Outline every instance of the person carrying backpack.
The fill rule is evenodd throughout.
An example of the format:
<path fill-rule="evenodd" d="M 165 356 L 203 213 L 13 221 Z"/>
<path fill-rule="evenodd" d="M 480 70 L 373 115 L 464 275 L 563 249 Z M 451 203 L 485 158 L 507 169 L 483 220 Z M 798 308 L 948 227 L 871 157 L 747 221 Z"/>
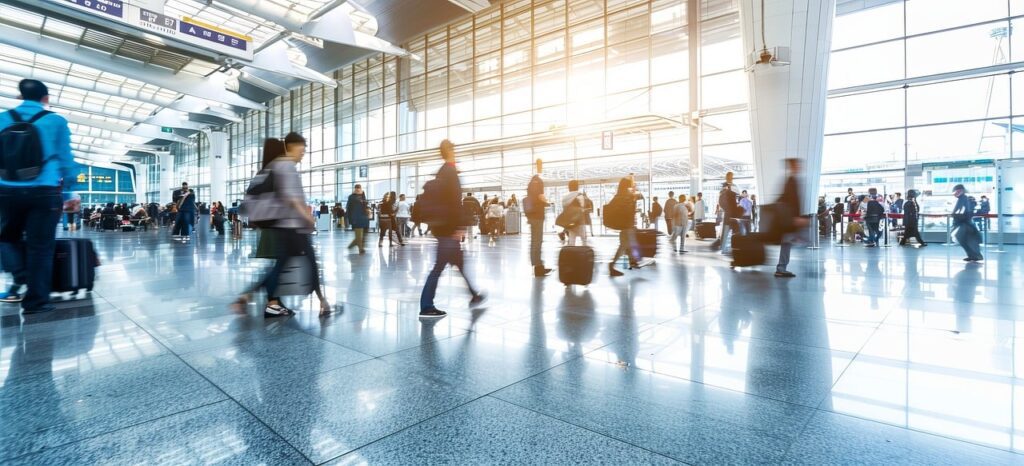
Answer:
<path fill-rule="evenodd" d="M 636 220 L 635 214 L 638 195 L 635 191 L 633 179 L 626 177 L 620 180 L 615 196 L 604 208 L 604 225 L 611 229 L 619 230 L 619 244 L 615 254 L 608 266 L 610 276 L 615 278 L 624 274 L 615 268 L 615 263 L 624 255 L 629 255 L 629 269 L 636 269 L 652 264 L 654 259 L 644 259 L 640 257 L 640 248 L 636 238 Z"/>
<path fill-rule="evenodd" d="M 455 162 L 454 144 L 447 140 L 443 140 L 439 148 L 440 154 L 444 161 L 435 178 L 424 185 L 424 193 L 417 200 L 417 205 L 423 220 L 428 224 L 437 241 L 436 261 L 428 276 L 421 294 L 419 317 L 424 318 L 444 318 L 447 313 L 435 307 L 434 300 L 440 275 L 448 265 L 456 266 L 466 283 L 471 295 L 470 306 L 476 306 L 486 301 L 486 295 L 474 288 L 465 271 L 463 253 L 459 237 L 467 222 L 462 214 L 461 187 Z"/>
<path fill-rule="evenodd" d="M 54 310 L 49 298 L 52 287 L 54 257 L 56 245 L 56 227 L 62 211 L 77 211 L 80 207 L 80 200 L 63 191 L 63 186 L 74 182 L 74 164 L 70 143 L 70 131 L 66 118 L 44 109 L 49 102 L 48 89 L 41 81 L 25 78 L 18 86 L 22 103 L 13 109 L 0 114 L 0 219 L 0 258 L 3 270 L 10 272 L 15 280 L 7 292 L 0 294 L 0 302 L 20 303 L 24 315 Z"/>

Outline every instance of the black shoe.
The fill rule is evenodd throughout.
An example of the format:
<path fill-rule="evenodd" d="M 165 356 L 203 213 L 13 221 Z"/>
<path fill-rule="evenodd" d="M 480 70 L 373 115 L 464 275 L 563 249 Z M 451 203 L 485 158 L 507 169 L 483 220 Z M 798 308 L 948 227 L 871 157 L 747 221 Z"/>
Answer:
<path fill-rule="evenodd" d="M 420 311 L 419 316 L 422 318 L 442 318 L 446 316 L 446 312 L 440 310 L 435 308 L 431 308 L 429 309 Z"/>
<path fill-rule="evenodd" d="M 792 278 L 796 276 L 794 273 L 787 271 L 776 271 L 774 274 L 775 277 L 780 278 Z"/>
<path fill-rule="evenodd" d="M 280 304 L 269 304 L 265 306 L 264 313 L 264 318 L 289 316 L 294 315 L 294 311 L 291 310 Z"/>
<path fill-rule="evenodd" d="M 553 270 L 551 269 L 542 267 L 544 266 L 539 266 L 534 268 L 534 273 L 535 277 L 544 277 L 548 275 Z"/>
<path fill-rule="evenodd" d="M 470 301 L 470 305 L 471 307 L 480 305 L 487 301 L 487 295 L 482 292 L 476 294 Z"/>
<path fill-rule="evenodd" d="M 921 247 L 926 247 L 927 245 L 926 243 L 922 243 L 918 246 Z"/>

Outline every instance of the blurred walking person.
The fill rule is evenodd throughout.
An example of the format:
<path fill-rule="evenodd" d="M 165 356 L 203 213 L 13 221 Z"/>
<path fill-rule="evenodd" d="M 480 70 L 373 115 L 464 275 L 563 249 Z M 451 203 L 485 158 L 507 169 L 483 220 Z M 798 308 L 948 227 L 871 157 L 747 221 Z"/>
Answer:
<path fill-rule="evenodd" d="M 919 228 L 919 219 L 920 207 L 917 200 L 918 194 L 917 190 L 912 189 L 907 191 L 907 200 L 902 204 L 903 214 L 903 234 L 899 244 L 903 246 L 907 245 L 907 241 L 912 238 L 916 239 L 920 247 L 924 247 L 928 245 L 923 241 Z"/>
<path fill-rule="evenodd" d="M 434 300 L 440 275 L 448 265 L 456 267 L 465 281 L 471 295 L 470 306 L 475 306 L 485 302 L 486 296 L 474 287 L 466 273 L 460 238 L 466 225 L 472 219 L 464 219 L 461 195 L 461 185 L 456 167 L 454 145 L 447 139 L 440 144 L 440 154 L 444 162 L 434 179 L 428 182 L 424 189 L 424 193 L 417 199 L 417 205 L 437 240 L 436 261 L 425 282 L 420 301 L 420 318 L 443 318 L 447 313 L 435 307 Z"/>
<path fill-rule="evenodd" d="M 673 210 L 666 215 L 666 219 L 670 218 L 673 226 L 673 231 L 669 241 L 675 251 L 681 254 L 686 252 L 684 248 L 686 235 L 689 228 L 689 219 L 693 214 L 692 205 L 687 199 L 685 195 L 680 195 L 677 202 L 673 203 Z M 679 241 L 678 248 L 675 247 L 677 237 Z"/>
<path fill-rule="evenodd" d="M 496 196 L 490 200 L 488 205 L 485 210 L 485 218 L 484 223 L 486 226 L 486 230 L 490 235 L 489 245 L 494 247 L 501 230 L 501 226 L 504 219 L 504 209 Z"/>
<path fill-rule="evenodd" d="M 356 184 L 352 193 L 348 198 L 345 210 L 346 221 L 352 228 L 355 236 L 348 246 L 348 249 L 357 248 L 360 254 L 365 254 L 365 238 L 369 225 L 369 209 L 366 198 L 361 185 Z"/>
<path fill-rule="evenodd" d="M 295 312 L 284 306 L 280 298 L 281 275 L 285 267 L 297 263 L 309 274 L 307 283 L 301 283 L 312 290 L 320 300 L 320 316 L 329 314 L 332 310 L 322 291 L 319 270 L 311 239 L 315 226 L 313 215 L 306 202 L 304 191 L 297 167 L 305 155 L 306 141 L 300 134 L 292 132 L 287 135 L 282 146 L 280 140 L 270 139 L 264 145 L 263 168 L 247 189 L 246 196 L 251 204 L 243 204 L 244 213 L 251 219 L 260 223 L 263 229 L 261 234 L 270 236 L 276 262 L 266 276 L 234 302 L 235 309 L 243 309 L 248 303 L 251 293 L 261 287 L 266 290 L 267 300 L 264 309 L 264 317 L 290 316 Z"/>
<path fill-rule="evenodd" d="M 956 228 L 956 240 L 968 255 L 963 260 L 967 262 L 978 262 L 984 259 L 980 251 L 981 239 L 981 235 L 973 220 L 975 208 L 973 199 L 967 196 L 965 188 L 963 184 L 957 184 L 954 188 L 953 192 L 957 200 L 952 213 L 954 224 L 954 228 Z"/>
<path fill-rule="evenodd" d="M 624 274 L 615 268 L 615 263 L 624 255 L 629 256 L 629 269 L 636 269 L 653 263 L 654 259 L 642 259 L 636 237 L 636 224 L 635 207 L 638 196 L 634 189 L 634 184 L 632 178 L 626 177 L 620 180 L 616 194 L 609 204 L 605 206 L 605 225 L 610 228 L 619 230 L 619 244 L 612 260 L 608 265 L 610 277 L 622 276 Z"/>

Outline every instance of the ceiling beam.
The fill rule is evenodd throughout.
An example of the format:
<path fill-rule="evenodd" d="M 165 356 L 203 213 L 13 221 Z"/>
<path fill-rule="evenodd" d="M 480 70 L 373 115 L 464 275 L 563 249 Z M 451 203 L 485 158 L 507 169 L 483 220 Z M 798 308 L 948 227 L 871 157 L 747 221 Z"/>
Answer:
<path fill-rule="evenodd" d="M 121 97 L 156 106 L 167 106 L 174 100 L 152 98 L 138 90 L 114 85 L 101 81 L 74 77 L 66 72 L 58 72 L 36 67 L 3 61 L 0 61 L 0 72 L 13 75 L 19 78 L 32 78 L 48 83 L 85 91 L 91 91 L 113 96 Z"/>
<path fill-rule="evenodd" d="M 304 35 L 339 44 L 406 57 L 408 52 L 376 37 L 355 30 L 352 19 L 341 4 L 322 12 L 317 11 L 318 17 L 312 20 L 275 4 L 259 0 L 216 0 L 216 2 L 243 11 L 248 12 L 279 25 L 290 32 Z"/>
<path fill-rule="evenodd" d="M 39 54 L 107 71 L 129 77 L 177 92 L 231 105 L 253 109 L 266 110 L 263 104 L 249 100 L 227 90 L 224 85 L 227 76 L 218 72 L 206 77 L 202 77 L 181 73 L 176 73 L 151 66 L 145 66 L 124 58 L 112 57 L 104 53 L 70 44 L 57 39 L 42 36 L 14 27 L 0 26 L 0 43 L 24 49 Z"/>

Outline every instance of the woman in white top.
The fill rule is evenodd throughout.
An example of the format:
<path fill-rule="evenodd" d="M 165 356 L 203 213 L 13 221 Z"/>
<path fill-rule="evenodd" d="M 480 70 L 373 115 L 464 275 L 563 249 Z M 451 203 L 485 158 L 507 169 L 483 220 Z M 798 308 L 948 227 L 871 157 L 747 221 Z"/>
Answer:
<path fill-rule="evenodd" d="M 399 197 L 399 201 L 397 207 L 396 219 L 397 223 L 397 228 L 403 238 L 409 237 L 411 232 L 408 228 L 408 222 L 411 216 L 411 205 L 407 202 L 405 194 L 401 194 Z"/>
<path fill-rule="evenodd" d="M 580 238 L 582 245 L 586 247 L 587 243 L 585 224 L 583 220 L 585 202 L 584 197 L 579 191 L 579 180 L 570 180 L 568 184 L 569 192 L 564 195 L 562 199 L 562 203 L 563 209 L 576 208 L 580 213 L 580 221 L 574 226 L 565 230 L 568 235 L 568 246 L 576 246 L 576 238 Z"/>
<path fill-rule="evenodd" d="M 500 228 L 500 224 L 504 216 L 504 210 L 499 201 L 498 197 L 496 196 L 491 199 L 486 207 L 485 213 L 485 217 L 487 225 L 487 229 L 490 233 L 490 245 L 495 245 Z"/>
<path fill-rule="evenodd" d="M 689 218 L 694 215 L 694 210 L 693 203 L 689 201 L 685 195 L 679 195 L 677 204 L 673 207 L 673 211 L 671 214 L 673 218 L 673 233 L 670 239 L 670 243 L 677 253 L 686 253 L 684 247 L 686 234 L 689 228 Z M 675 240 L 679 237 L 679 246 L 677 250 L 675 247 Z"/>

